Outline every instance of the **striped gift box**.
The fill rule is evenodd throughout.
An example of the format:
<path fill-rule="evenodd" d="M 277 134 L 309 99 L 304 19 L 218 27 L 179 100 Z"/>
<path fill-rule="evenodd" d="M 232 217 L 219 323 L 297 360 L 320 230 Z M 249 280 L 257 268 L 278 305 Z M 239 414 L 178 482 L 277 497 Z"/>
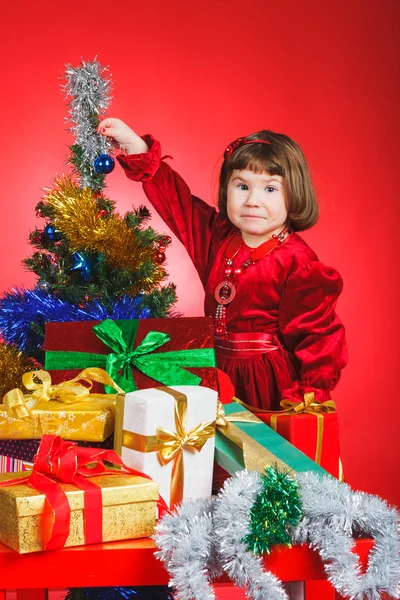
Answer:
<path fill-rule="evenodd" d="M 34 464 L 23 460 L 13 458 L 6 456 L 0 455 L 0 473 L 7 473 L 25 471 L 30 469 Z"/>

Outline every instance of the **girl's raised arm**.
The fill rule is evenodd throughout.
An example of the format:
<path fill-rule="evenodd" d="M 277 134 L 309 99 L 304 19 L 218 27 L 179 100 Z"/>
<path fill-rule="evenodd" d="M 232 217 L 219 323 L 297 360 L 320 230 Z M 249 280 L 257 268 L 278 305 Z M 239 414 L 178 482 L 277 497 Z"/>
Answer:
<path fill-rule="evenodd" d="M 221 240 L 232 227 L 229 222 L 221 218 L 215 208 L 193 195 L 185 181 L 163 159 L 159 142 L 149 135 L 140 138 L 135 132 L 119 119 L 105 119 L 99 126 L 99 131 L 104 135 L 111 137 L 117 142 L 127 155 L 122 155 L 117 158 L 129 179 L 142 182 L 144 191 L 152 205 L 167 225 L 183 244 L 191 259 L 205 287 L 207 281 L 209 258 L 213 252 L 212 243 L 217 248 Z"/>

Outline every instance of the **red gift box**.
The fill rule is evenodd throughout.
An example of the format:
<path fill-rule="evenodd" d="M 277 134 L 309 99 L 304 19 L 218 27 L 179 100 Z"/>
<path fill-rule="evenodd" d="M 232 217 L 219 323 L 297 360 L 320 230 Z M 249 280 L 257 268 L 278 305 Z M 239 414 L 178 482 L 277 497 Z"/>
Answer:
<path fill-rule="evenodd" d="M 157 354 L 162 354 L 172 365 L 167 374 L 170 378 L 175 371 L 182 373 L 184 371 L 195 375 L 199 378 L 195 383 L 218 390 L 215 361 L 213 327 L 212 318 L 196 317 L 193 318 L 147 319 L 110 322 L 122 329 L 127 351 L 136 350 L 141 343 L 149 345 L 147 341 L 153 332 L 163 333 L 166 340 L 159 346 L 141 354 L 138 358 L 143 362 L 143 355 L 151 362 Z M 46 324 L 45 347 L 45 369 L 51 371 L 52 380 L 56 383 L 73 378 L 85 367 L 99 367 L 106 368 L 107 356 L 116 352 L 96 335 L 96 327 L 107 322 L 93 321 L 84 322 L 50 323 Z M 129 366 L 137 389 L 157 387 L 161 384 L 168 385 L 180 385 L 178 380 L 166 382 L 147 375 L 134 365 L 134 361 Z M 126 392 L 136 388 L 127 389 L 116 377 L 115 379 Z M 89 353 L 95 356 L 91 359 L 93 364 L 87 364 Z M 187 350 L 188 361 L 185 365 L 185 354 Z M 153 374 L 158 373 L 153 364 Z M 98 388 L 93 387 L 93 391 L 103 391 Z M 130 328 L 135 331 L 126 333 Z"/>
<path fill-rule="evenodd" d="M 336 478 L 341 478 L 339 439 L 339 418 L 336 412 L 325 414 L 318 413 L 314 414 L 301 414 L 257 413 L 256 411 L 257 416 L 298 449 L 320 465 L 324 469 Z"/>

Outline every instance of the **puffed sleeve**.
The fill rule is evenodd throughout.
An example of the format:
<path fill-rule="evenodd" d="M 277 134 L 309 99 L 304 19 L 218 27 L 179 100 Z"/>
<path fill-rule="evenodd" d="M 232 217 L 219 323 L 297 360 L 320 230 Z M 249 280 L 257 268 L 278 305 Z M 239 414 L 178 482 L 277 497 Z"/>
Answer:
<path fill-rule="evenodd" d="M 342 290 L 343 284 L 339 272 L 316 261 L 302 266 L 291 274 L 286 283 L 281 298 L 279 314 L 280 328 L 283 338 L 284 346 L 294 355 L 298 365 L 299 379 L 289 388 L 282 391 L 282 398 L 298 401 L 303 400 L 304 392 L 314 392 L 316 401 L 324 401 L 330 398 L 330 391 L 334 389 L 340 377 L 341 370 L 347 363 L 347 349 L 343 325 L 335 312 L 336 301 Z"/>
<path fill-rule="evenodd" d="M 145 153 L 125 156 L 121 155 L 118 159 L 128 178 L 143 183 L 144 192 L 152 205 L 167 225 L 184 245 L 204 285 L 205 284 L 210 246 L 218 216 L 216 209 L 200 199 L 192 195 L 188 186 L 185 182 L 163 159 L 160 144 L 153 136 L 147 135 L 142 138 L 149 147 L 149 151 Z"/>

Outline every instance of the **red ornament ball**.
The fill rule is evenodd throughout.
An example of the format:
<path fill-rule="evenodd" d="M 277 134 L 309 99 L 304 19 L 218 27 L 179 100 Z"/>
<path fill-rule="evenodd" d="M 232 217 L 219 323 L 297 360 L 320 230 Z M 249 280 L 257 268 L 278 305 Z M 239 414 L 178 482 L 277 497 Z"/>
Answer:
<path fill-rule="evenodd" d="M 155 256 L 155 262 L 160 265 L 164 263 L 166 259 L 166 256 L 164 252 L 157 252 Z"/>
<path fill-rule="evenodd" d="M 99 219 L 100 219 L 108 215 L 108 211 L 106 209 L 102 209 L 98 212 L 97 217 Z"/>
<path fill-rule="evenodd" d="M 225 329 L 223 325 L 216 325 L 215 329 L 215 333 L 217 336 L 221 336 L 225 333 Z"/>
<path fill-rule="evenodd" d="M 158 242 L 164 246 L 168 246 L 172 242 L 172 238 L 170 236 L 166 235 L 164 235 L 160 240 L 160 242 Z"/>
<path fill-rule="evenodd" d="M 58 256 L 50 254 L 49 256 L 48 254 L 50 262 L 53 264 L 57 264 L 59 260 Z"/>

